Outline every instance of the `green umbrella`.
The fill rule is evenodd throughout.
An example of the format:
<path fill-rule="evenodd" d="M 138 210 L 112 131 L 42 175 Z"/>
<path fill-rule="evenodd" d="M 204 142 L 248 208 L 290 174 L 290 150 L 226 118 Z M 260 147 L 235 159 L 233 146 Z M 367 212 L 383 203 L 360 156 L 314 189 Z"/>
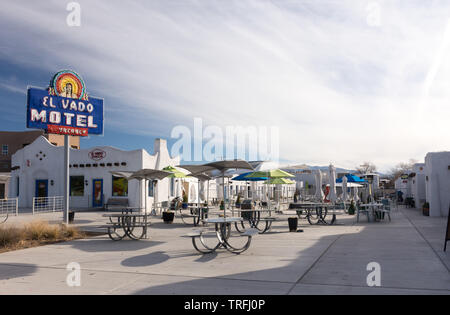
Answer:
<path fill-rule="evenodd" d="M 248 178 L 263 177 L 268 177 L 269 179 L 274 178 L 291 178 L 295 177 L 295 176 L 289 173 L 279 169 L 274 169 L 276 170 L 258 171 L 254 172 L 244 177 Z"/>
<path fill-rule="evenodd" d="M 291 180 L 283 178 L 274 178 L 265 182 L 267 184 L 278 185 L 291 184 L 295 184 L 295 182 Z"/>
<path fill-rule="evenodd" d="M 295 182 L 291 180 L 283 178 L 274 178 L 265 182 L 266 184 L 275 185 L 284 185 L 295 184 Z M 283 199 L 283 194 L 281 196 Z"/>
<path fill-rule="evenodd" d="M 168 166 L 162 169 L 165 171 L 173 173 L 169 175 L 168 174 L 167 178 L 185 178 L 188 176 L 182 172 L 174 167 L 172 166 Z M 168 203 L 170 200 L 170 182 L 169 180 L 168 187 Z"/>
<path fill-rule="evenodd" d="M 169 178 L 184 178 L 188 176 L 172 166 L 169 166 L 162 169 L 165 171 L 173 173 L 166 177 L 168 177 Z"/>
<path fill-rule="evenodd" d="M 267 177 L 268 179 L 268 181 L 266 183 L 271 181 L 274 178 L 284 178 L 288 177 L 292 178 L 295 177 L 295 176 L 289 173 L 279 169 L 274 169 L 276 170 L 258 171 L 254 172 L 244 177 L 248 178 L 263 177 Z"/>

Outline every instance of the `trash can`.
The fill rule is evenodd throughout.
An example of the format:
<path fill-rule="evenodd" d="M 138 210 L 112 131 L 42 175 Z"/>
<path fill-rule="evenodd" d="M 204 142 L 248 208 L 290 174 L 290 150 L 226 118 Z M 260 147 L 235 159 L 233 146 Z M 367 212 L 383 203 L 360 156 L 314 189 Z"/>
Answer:
<path fill-rule="evenodd" d="M 296 217 L 290 217 L 292 218 L 288 218 L 289 230 L 291 232 L 297 232 L 298 224 L 298 218 Z"/>
<path fill-rule="evenodd" d="M 69 211 L 69 215 L 68 220 L 69 218 L 69 223 L 73 223 L 74 221 L 75 212 L 73 211 Z"/>

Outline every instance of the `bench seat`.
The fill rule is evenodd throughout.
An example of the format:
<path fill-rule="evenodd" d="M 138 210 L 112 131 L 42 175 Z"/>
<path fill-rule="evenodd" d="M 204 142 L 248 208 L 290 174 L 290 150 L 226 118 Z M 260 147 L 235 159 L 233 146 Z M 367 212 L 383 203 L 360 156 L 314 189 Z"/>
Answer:
<path fill-rule="evenodd" d="M 251 236 L 249 237 L 259 234 L 259 231 L 258 230 L 254 228 L 249 228 L 251 229 L 247 229 L 243 234 L 242 232 L 241 236 Z"/>
<path fill-rule="evenodd" d="M 112 208 L 119 208 L 128 207 L 129 205 L 129 203 L 128 198 L 109 198 L 107 202 L 105 204 L 105 209 L 108 210 Z"/>

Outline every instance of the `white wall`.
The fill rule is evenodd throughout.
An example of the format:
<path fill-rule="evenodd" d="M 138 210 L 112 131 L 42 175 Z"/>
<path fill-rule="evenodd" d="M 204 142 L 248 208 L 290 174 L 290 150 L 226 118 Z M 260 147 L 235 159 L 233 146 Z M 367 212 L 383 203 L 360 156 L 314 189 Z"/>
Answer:
<path fill-rule="evenodd" d="M 81 168 L 70 167 L 70 176 L 83 176 L 86 183 L 83 196 L 74 196 L 70 198 L 70 206 L 76 208 L 92 208 L 93 179 L 103 179 L 103 185 L 104 203 L 112 196 L 112 176 L 111 171 L 124 171 L 133 172 L 144 168 L 161 169 L 169 165 L 179 165 L 179 157 L 172 159 L 169 155 L 165 140 L 157 139 L 155 143 L 155 155 L 150 155 L 144 150 L 124 151 L 113 147 L 105 146 L 79 150 L 70 149 L 70 164 L 102 164 L 112 163 L 113 166 Z M 38 137 L 33 143 L 18 151 L 12 156 L 12 165 L 21 167 L 11 173 L 12 182 L 9 193 L 9 197 L 17 197 L 17 177 L 20 177 L 19 207 L 26 208 L 32 208 L 32 199 L 35 195 L 36 180 L 41 179 L 49 181 L 48 196 L 63 196 L 64 192 L 63 177 L 64 148 L 53 146 L 45 137 Z M 145 185 L 144 181 L 130 180 L 128 184 L 128 197 L 115 197 L 116 198 L 127 198 L 131 207 L 145 207 Z M 157 202 L 167 201 L 167 180 L 163 180 L 157 187 Z M 102 160 L 92 160 L 90 154 L 94 150 L 102 150 L 106 154 Z M 147 209 L 151 209 L 153 202 L 153 197 L 147 197 Z"/>
<path fill-rule="evenodd" d="M 436 152 L 432 153 L 428 153 L 425 158 L 425 173 L 426 177 L 425 181 L 426 185 L 426 198 L 430 205 L 430 216 L 440 217 L 441 216 L 447 216 L 448 214 L 450 203 L 450 152 Z"/>
<path fill-rule="evenodd" d="M 425 177 L 426 177 L 425 172 L 425 163 L 416 163 L 413 167 L 412 171 L 417 175 L 411 179 L 411 184 L 412 196 L 416 202 L 416 206 L 417 208 L 421 208 L 421 207 L 426 200 L 426 196 Z"/>

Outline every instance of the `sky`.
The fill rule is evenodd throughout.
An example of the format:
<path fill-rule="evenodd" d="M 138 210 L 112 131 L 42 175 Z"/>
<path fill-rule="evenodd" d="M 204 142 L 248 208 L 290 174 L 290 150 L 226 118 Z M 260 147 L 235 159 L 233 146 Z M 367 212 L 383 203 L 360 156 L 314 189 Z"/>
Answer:
<path fill-rule="evenodd" d="M 105 98 L 105 128 L 103 136 L 92 136 L 82 140 L 82 147 L 110 145 L 125 149 L 144 148 L 152 152 L 154 138 L 167 138 L 171 147 L 178 139 L 170 137 L 176 125 L 194 129 L 194 118 L 201 118 L 204 126 L 214 126 L 224 131 L 229 126 L 277 127 L 279 131 L 279 159 L 284 164 L 334 165 L 352 169 L 366 161 L 375 163 L 380 171 L 387 171 L 396 164 L 413 159 L 423 161 L 427 151 L 449 151 L 450 122 L 449 90 L 450 76 L 450 1 L 406 1 L 236 0 L 218 1 L 210 0 L 133 1 L 103 0 L 78 1 L 81 9 L 81 26 L 70 27 L 67 23 L 67 1 L 13 1 L 0 1 L 0 130 L 26 130 L 26 86 L 47 87 L 53 75 L 61 69 L 72 69 L 84 77 L 89 95 Z"/>

